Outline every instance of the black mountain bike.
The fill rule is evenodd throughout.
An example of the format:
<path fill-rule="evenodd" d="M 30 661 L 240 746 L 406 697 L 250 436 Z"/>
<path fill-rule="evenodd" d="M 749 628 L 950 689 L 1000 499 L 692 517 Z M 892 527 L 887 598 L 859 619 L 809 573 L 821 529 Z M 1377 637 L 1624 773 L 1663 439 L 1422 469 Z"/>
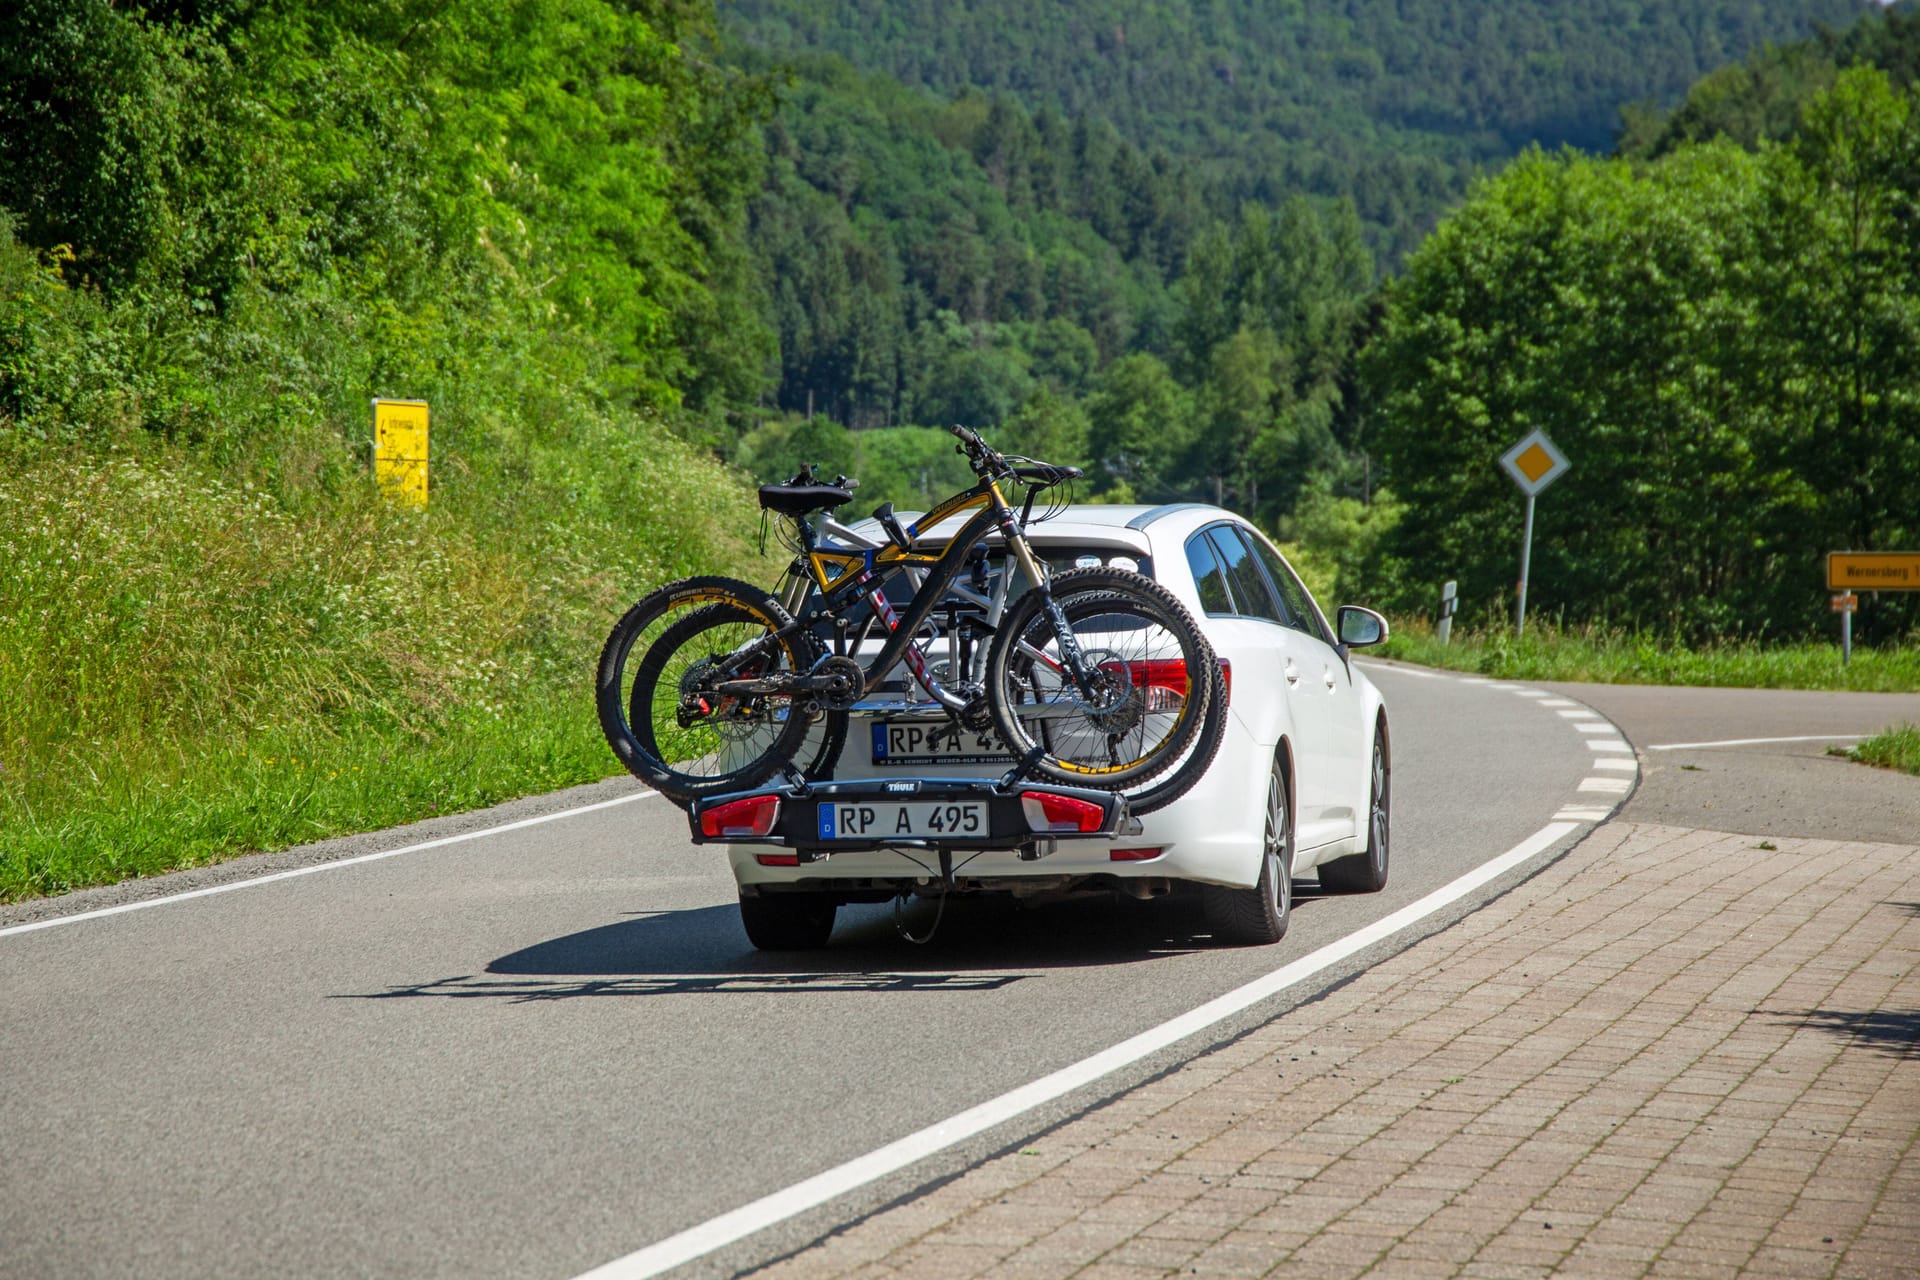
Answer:
<path fill-rule="evenodd" d="M 758 491 L 763 509 L 785 519 L 797 556 L 782 600 L 746 582 L 706 575 L 672 582 L 639 601 L 616 623 L 599 660 L 596 703 L 604 733 L 619 759 L 634 775 L 677 802 L 754 787 L 782 771 L 802 783 L 794 758 L 806 751 L 805 777 L 829 773 L 852 710 L 884 717 L 945 717 L 957 732 L 995 732 L 1026 771 L 1051 780 L 1126 793 L 1135 813 L 1159 808 L 1190 788 L 1215 754 L 1226 713 L 1224 683 L 1211 647 L 1177 598 L 1141 574 L 1103 566 L 1047 573 L 1024 535 L 1038 495 L 1078 477 L 1079 470 L 1006 457 L 964 427 L 951 427 L 979 482 L 904 527 L 887 504 L 874 513 L 888 540 L 876 546 L 824 540 L 811 517 L 850 502 L 853 482 L 821 483 L 809 471 Z M 961 582 L 963 573 L 979 588 L 990 536 L 999 538 L 1009 564 L 990 596 Z M 942 544 L 921 546 L 922 531 L 977 508 Z M 918 585 L 898 611 L 885 588 L 898 578 Z M 1003 483 L 1027 491 L 1018 513 L 1003 494 Z M 1015 599 L 1010 591 L 1014 567 L 1026 586 Z M 889 679 L 904 665 L 908 681 Z"/>

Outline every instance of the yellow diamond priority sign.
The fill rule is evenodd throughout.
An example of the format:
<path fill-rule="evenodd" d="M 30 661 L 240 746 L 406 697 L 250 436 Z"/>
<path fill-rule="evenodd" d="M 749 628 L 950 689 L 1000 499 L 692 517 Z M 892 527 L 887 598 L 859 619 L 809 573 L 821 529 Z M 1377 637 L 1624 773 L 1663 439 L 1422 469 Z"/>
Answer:
<path fill-rule="evenodd" d="M 1509 449 L 1500 459 L 1501 464 L 1522 490 L 1530 497 L 1537 494 L 1569 470 L 1571 466 L 1565 457 L 1541 431 L 1535 430 Z"/>

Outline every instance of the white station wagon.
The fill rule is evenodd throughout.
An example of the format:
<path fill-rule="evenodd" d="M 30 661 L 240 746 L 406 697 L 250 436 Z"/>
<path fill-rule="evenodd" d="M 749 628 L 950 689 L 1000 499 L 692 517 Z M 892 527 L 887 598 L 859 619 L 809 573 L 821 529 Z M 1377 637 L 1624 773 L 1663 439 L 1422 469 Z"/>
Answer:
<path fill-rule="evenodd" d="M 748 937 L 763 949 L 797 949 L 826 945 L 840 903 L 881 902 L 905 895 L 994 892 L 1036 901 L 1092 891 L 1155 899 L 1182 883 L 1198 886 L 1209 926 L 1222 943 L 1271 943 L 1287 931 L 1293 877 L 1314 872 L 1325 892 L 1377 892 L 1388 877 L 1391 754 L 1388 718 L 1380 692 L 1351 661 L 1351 650 L 1385 639 L 1386 621 L 1369 609 L 1342 607 L 1332 627 L 1284 558 L 1260 532 L 1234 513 L 1211 505 L 1111 506 L 1088 504 L 1029 527 L 1028 536 L 1053 572 L 1097 563 L 1141 572 L 1169 589 L 1200 624 L 1224 668 L 1230 702 L 1216 756 L 1191 791 L 1108 838 L 1041 841 L 1023 848 L 976 850 L 942 870 L 924 849 L 871 847 L 797 853 L 760 842 L 727 844 Z M 889 779 L 904 792 L 918 779 L 1000 777 L 1015 762 L 995 736 L 960 730 L 940 715 L 902 716 L 855 711 L 832 779 Z M 830 530 L 850 542 L 884 535 L 865 523 Z M 1169 696 L 1185 696 L 1185 672 L 1164 674 Z M 942 531 L 936 526 L 919 537 L 936 544 Z"/>

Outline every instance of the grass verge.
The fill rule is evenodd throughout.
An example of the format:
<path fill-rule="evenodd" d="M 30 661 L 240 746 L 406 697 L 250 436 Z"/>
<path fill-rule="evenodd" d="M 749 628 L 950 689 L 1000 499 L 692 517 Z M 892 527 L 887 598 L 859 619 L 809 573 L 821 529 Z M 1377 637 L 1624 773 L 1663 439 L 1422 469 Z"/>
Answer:
<path fill-rule="evenodd" d="M 1858 762 L 1920 775 L 1920 726 L 1907 724 L 1894 727 L 1859 744 L 1846 753 L 1849 758 Z"/>
<path fill-rule="evenodd" d="M 150 752 L 111 762 L 98 759 L 76 776 L 0 798 L 0 902 L 66 892 L 76 888 L 214 863 L 236 855 L 271 850 L 477 808 L 602 778 L 620 771 L 598 731 L 584 679 L 578 699 L 534 699 L 499 714 L 457 714 L 429 735 L 363 730 L 334 736 L 266 733 L 245 742 L 196 746 L 167 761 Z"/>
<path fill-rule="evenodd" d="M 526 510 L 509 524 L 461 495 L 458 472 L 428 512 L 398 510 L 358 484 L 292 504 L 175 450 L 0 449 L 0 902 L 45 895 L 470 809 L 608 776 L 620 771 L 599 732 L 592 700 L 593 665 L 607 628 L 629 602 L 664 580 L 695 569 L 765 571 L 764 562 L 740 563 L 738 534 L 750 509 L 736 484 L 684 446 L 660 438 L 631 445 L 673 471 L 672 492 L 593 508 L 579 492 L 566 504 L 525 480 Z"/>
<path fill-rule="evenodd" d="M 1920 691 L 1920 645 L 1909 644 L 1887 649 L 1855 649 L 1850 665 L 1843 665 L 1837 644 L 1728 644 L 1694 649 L 1652 636 L 1597 628 L 1561 629 L 1550 623 L 1530 623 L 1526 636 L 1517 642 L 1508 631 L 1453 630 L 1450 644 L 1442 646 L 1425 620 L 1396 620 L 1381 656 L 1436 667 L 1510 679 L 1608 683 L 1901 692 Z"/>

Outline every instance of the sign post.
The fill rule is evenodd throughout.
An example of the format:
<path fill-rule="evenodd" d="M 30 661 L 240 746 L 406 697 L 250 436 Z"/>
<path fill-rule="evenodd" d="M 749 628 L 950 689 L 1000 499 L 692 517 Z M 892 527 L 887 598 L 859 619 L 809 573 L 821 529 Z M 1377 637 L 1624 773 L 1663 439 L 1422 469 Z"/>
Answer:
<path fill-rule="evenodd" d="M 1843 666 L 1850 664 L 1852 618 L 1858 604 L 1857 590 L 1882 591 L 1920 590 L 1920 552 L 1830 552 L 1827 558 L 1827 586 L 1834 594 L 1830 606 L 1842 616 L 1843 648 Z"/>
<path fill-rule="evenodd" d="M 426 401 L 398 400 L 374 398 L 372 402 L 374 433 L 374 474 L 379 489 L 397 500 L 421 508 L 428 504 L 429 407 Z"/>
<path fill-rule="evenodd" d="M 1439 616 L 1435 629 L 1436 639 L 1441 646 L 1447 646 L 1450 638 L 1451 622 L 1458 608 L 1457 593 L 1457 581 L 1449 580 L 1442 584 Z"/>
<path fill-rule="evenodd" d="M 1838 593 L 1831 598 L 1831 608 L 1842 615 L 1843 645 L 1843 667 L 1850 665 L 1851 643 L 1851 619 L 1857 608 L 1858 597 L 1851 593 Z"/>
<path fill-rule="evenodd" d="M 1571 468 L 1568 460 L 1541 431 L 1535 429 L 1501 456 L 1500 463 L 1526 496 L 1525 521 L 1516 611 L 1516 638 L 1523 637 L 1530 566 L 1530 554 L 1534 516 L 1535 496 Z"/>

